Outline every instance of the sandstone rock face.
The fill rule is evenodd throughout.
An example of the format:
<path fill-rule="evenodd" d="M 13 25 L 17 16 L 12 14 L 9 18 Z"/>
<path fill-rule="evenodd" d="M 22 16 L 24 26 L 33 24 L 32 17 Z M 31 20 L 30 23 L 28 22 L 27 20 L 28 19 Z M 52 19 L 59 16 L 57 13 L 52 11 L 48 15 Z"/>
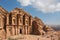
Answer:
<path fill-rule="evenodd" d="M 37 17 L 35 17 L 32 23 L 32 34 L 39 35 L 44 35 L 46 33 L 43 31 L 44 23 L 41 21 L 42 20 Z"/>
<path fill-rule="evenodd" d="M 5 10 L 4 8 L 0 7 L 0 38 L 4 39 L 4 38 L 9 38 L 10 36 L 15 36 L 16 35 L 22 34 L 22 35 L 29 35 L 27 36 L 28 38 L 26 38 L 26 40 L 29 40 L 28 38 L 30 38 L 31 37 L 31 39 L 30 40 L 34 39 L 34 40 L 43 40 L 46 39 L 46 40 L 52 40 L 52 37 L 53 37 L 53 40 L 57 40 L 58 38 L 57 38 L 57 35 L 56 32 L 51 27 L 45 25 L 42 21 L 42 20 L 37 17 L 33 17 L 22 9 L 18 8 L 13 9 L 10 13 Z M 32 37 L 32 36 L 29 36 L 30 35 L 32 34 L 32 35 L 39 35 L 39 37 L 36 38 L 36 36 L 34 36 Z M 40 36 L 44 36 L 44 37 L 41 37 L 41 39 L 40 39 Z M 21 36 L 19 36 L 20 38 Z M 46 36 L 47 38 L 45 38 Z M 55 38 L 56 37 L 56 39 Z M 26 36 L 25 36 L 26 37 Z M 36 39 L 35 39 L 36 38 Z M 25 40 L 25 39 L 24 40 Z"/>
<path fill-rule="evenodd" d="M 58 36 L 59 40 L 60 40 L 60 31 L 57 31 Z"/>

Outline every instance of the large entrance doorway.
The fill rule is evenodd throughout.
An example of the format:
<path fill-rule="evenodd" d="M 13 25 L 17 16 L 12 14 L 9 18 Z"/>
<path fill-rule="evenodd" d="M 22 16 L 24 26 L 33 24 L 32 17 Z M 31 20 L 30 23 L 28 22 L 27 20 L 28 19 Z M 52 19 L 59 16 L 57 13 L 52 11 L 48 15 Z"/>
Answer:
<path fill-rule="evenodd" d="M 20 29 L 20 34 L 22 34 L 22 29 Z"/>

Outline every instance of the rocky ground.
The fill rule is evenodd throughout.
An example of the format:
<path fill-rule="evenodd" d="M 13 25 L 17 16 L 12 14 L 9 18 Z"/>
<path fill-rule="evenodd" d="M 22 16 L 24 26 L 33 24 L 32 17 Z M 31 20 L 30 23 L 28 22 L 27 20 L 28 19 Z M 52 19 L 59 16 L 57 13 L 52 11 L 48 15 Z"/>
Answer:
<path fill-rule="evenodd" d="M 16 36 L 12 37 L 14 36 L 12 36 L 7 39 L 9 40 L 51 40 L 51 38 L 41 36 L 33 35 L 20 35 Z"/>
<path fill-rule="evenodd" d="M 53 39 L 53 37 L 48 36 L 50 35 L 41 36 L 43 35 L 18 35 L 14 36 L 8 37 L 9 38 L 5 40 L 59 40 L 56 38 L 57 39 Z M 3 40 L 4 40 L 4 39 L 3 38 Z"/>

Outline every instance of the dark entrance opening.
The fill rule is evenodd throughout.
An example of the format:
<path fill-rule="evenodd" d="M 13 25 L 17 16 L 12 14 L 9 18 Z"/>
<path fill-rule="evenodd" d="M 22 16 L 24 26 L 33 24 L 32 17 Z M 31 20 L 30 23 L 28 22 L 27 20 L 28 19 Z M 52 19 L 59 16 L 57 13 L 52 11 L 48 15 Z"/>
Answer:
<path fill-rule="evenodd" d="M 20 34 L 22 34 L 22 29 L 20 29 Z"/>

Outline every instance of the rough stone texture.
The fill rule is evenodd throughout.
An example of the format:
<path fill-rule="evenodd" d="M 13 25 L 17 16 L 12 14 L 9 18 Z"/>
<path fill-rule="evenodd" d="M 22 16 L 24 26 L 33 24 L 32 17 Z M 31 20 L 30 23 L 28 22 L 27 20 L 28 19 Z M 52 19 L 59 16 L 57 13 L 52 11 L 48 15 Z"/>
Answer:
<path fill-rule="evenodd" d="M 42 20 L 37 17 L 35 17 L 34 18 L 29 14 L 23 10 L 24 9 L 16 8 L 12 10 L 10 13 L 8 12 L 4 8 L 0 7 L 0 38 L 4 40 L 5 38 L 9 38 L 10 36 L 12 36 L 12 39 L 15 36 L 16 38 L 18 38 L 23 36 L 23 38 L 26 38 L 26 39 L 22 39 L 22 40 L 58 40 L 58 37 L 55 30 L 55 31 L 51 27 L 44 25 L 44 23 L 42 22 Z M 23 34 L 22 35 L 17 37 L 17 36 L 14 35 L 19 35 L 19 34 Z M 40 35 L 37 37 L 37 36 L 32 36 L 32 35 Z M 44 36 L 42 37 L 42 36 Z M 48 37 L 46 38 L 46 37 Z M 54 38 L 52 39 L 52 38 Z M 24 36 L 25 35 L 25 36 Z M 30 36 L 29 36 L 30 35 Z"/>
<path fill-rule="evenodd" d="M 55 38 L 47 35 L 45 36 L 43 36 L 39 35 L 41 36 L 33 35 L 15 35 L 17 36 L 12 37 L 14 36 L 9 37 L 8 40 L 10 39 L 11 40 L 58 40 L 58 38 L 56 36 Z"/>

